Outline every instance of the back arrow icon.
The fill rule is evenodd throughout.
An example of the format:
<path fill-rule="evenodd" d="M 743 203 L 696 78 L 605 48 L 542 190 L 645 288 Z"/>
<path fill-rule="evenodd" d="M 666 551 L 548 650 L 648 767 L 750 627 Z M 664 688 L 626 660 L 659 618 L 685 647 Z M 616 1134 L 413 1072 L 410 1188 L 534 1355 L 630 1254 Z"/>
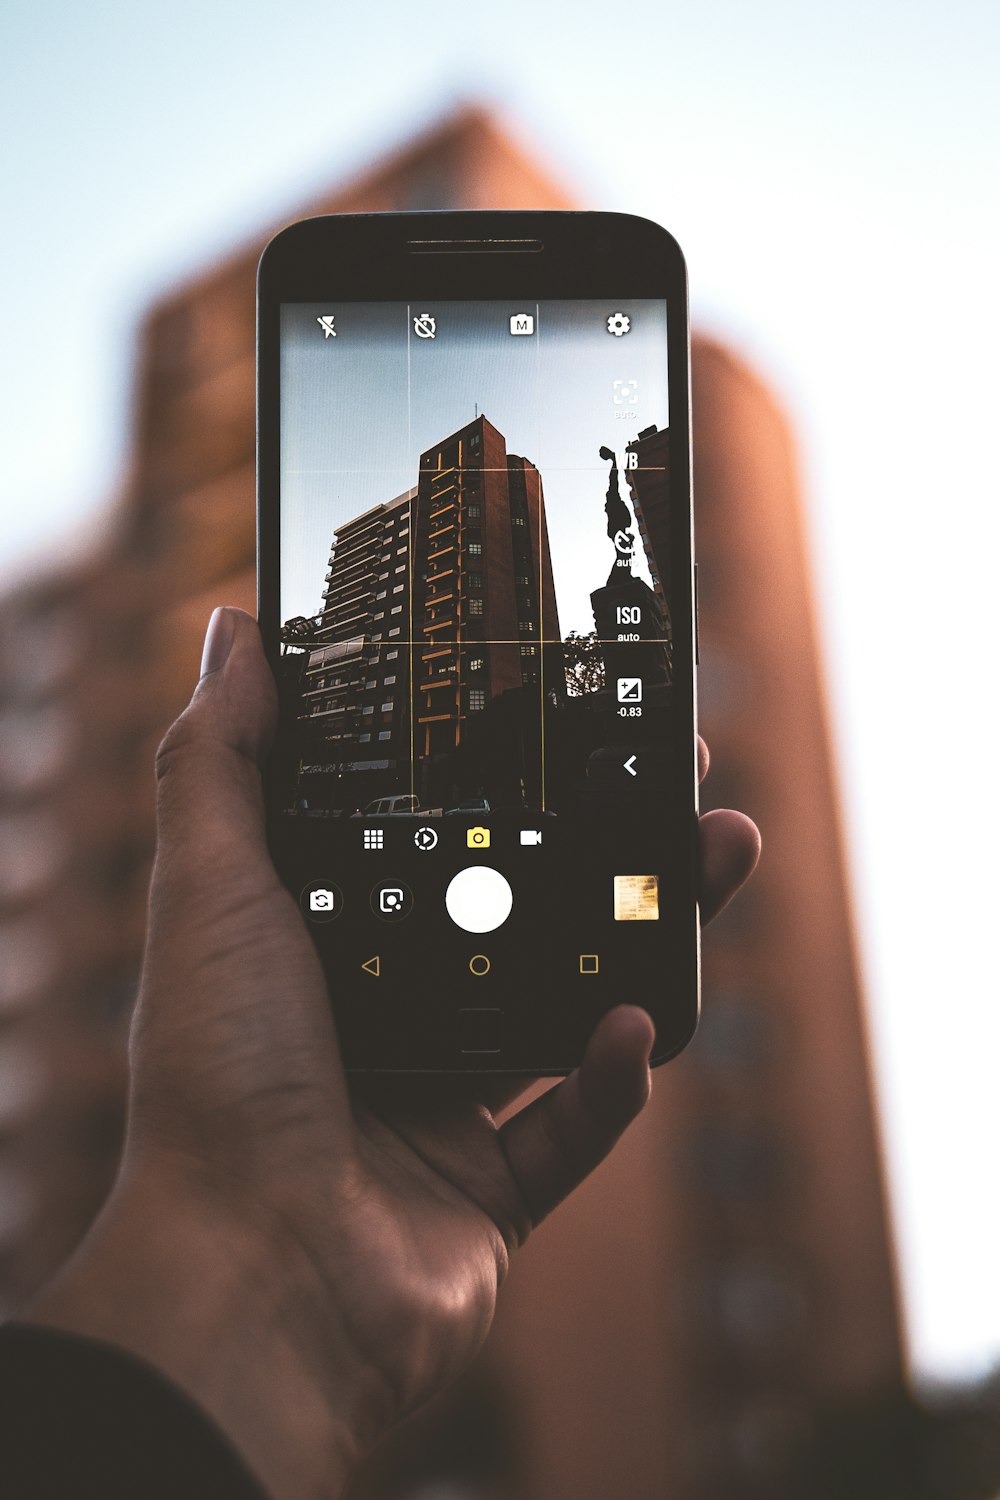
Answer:
<path fill-rule="evenodd" d="M 624 768 L 632 777 L 637 776 L 637 772 L 635 768 L 636 755 L 632 754 L 624 763 Z"/>

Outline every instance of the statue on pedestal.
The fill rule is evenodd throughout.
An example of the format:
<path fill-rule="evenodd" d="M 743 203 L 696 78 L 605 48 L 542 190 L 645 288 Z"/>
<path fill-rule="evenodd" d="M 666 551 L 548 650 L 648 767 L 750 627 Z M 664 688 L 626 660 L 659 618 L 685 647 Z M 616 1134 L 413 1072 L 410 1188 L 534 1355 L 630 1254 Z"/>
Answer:
<path fill-rule="evenodd" d="M 623 582 L 632 576 L 631 568 L 635 542 L 632 527 L 633 518 L 628 506 L 621 497 L 616 454 L 604 445 L 599 450 L 600 457 L 612 464 L 605 504 L 608 537 L 614 544 L 616 556 L 608 580 L 608 586 Z"/>

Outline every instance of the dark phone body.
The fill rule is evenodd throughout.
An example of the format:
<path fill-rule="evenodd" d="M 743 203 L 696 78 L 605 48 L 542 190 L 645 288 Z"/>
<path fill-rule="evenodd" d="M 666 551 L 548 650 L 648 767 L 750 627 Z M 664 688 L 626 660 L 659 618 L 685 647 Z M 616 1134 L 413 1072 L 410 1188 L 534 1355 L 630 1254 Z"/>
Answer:
<path fill-rule="evenodd" d="M 328 217 L 292 225 L 267 246 L 259 270 L 258 377 L 258 604 L 264 646 L 279 684 L 283 724 L 265 783 L 271 849 L 280 874 L 299 899 L 327 971 L 346 1065 L 355 1070 L 564 1073 L 578 1064 L 597 1019 L 619 1002 L 643 1004 L 657 1027 L 654 1064 L 678 1054 L 695 1032 L 699 1003 L 699 948 L 694 600 L 690 484 L 689 351 L 685 268 L 677 242 L 650 221 L 604 213 L 446 212 Z M 435 718 L 427 675 L 449 630 L 431 635 L 441 611 L 414 614 L 419 589 L 434 589 L 437 542 L 418 542 L 443 511 L 449 459 L 443 446 L 408 498 L 375 508 L 386 527 L 395 513 L 409 578 L 409 625 L 388 641 L 367 622 L 349 641 L 326 608 L 290 629 L 281 609 L 282 399 L 282 329 L 290 326 L 310 359 L 346 359 L 353 307 L 406 306 L 413 365 L 433 373 L 453 310 L 537 306 L 540 326 L 576 301 L 642 307 L 665 303 L 669 385 L 669 473 L 658 522 L 669 575 L 668 600 L 661 607 L 618 566 L 613 516 L 634 493 L 623 470 L 604 499 L 606 470 L 581 479 L 580 528 L 606 528 L 610 574 L 588 575 L 603 687 L 588 698 L 568 697 L 552 654 L 565 649 L 540 626 L 538 707 L 521 707 L 517 688 L 498 693 L 487 716 L 462 685 L 450 796 L 425 789 L 442 755 L 419 758 L 414 747 Z M 304 715 L 310 682 L 341 682 L 312 665 L 326 648 L 335 664 L 352 651 L 369 653 L 360 674 L 386 672 L 389 645 L 408 664 L 410 777 L 320 739 Z M 519 807 L 482 792 L 503 782 L 490 768 L 516 719 L 522 760 L 539 739 L 549 782 L 565 762 L 567 791 L 554 812 L 523 771 Z M 455 878 L 473 866 L 510 887 L 514 903 L 507 919 L 482 935 L 457 926 L 446 906 Z M 669 683 L 648 685 L 641 736 L 614 703 L 615 672 L 648 668 L 669 658 Z M 633 596 L 655 623 L 636 645 L 641 663 L 607 624 Z M 538 559 L 537 591 L 552 590 L 544 501 L 524 511 Z M 475 667 L 472 620 L 455 624 L 456 678 Z M 486 536 L 478 551 L 500 556 L 487 495 L 466 535 Z M 488 447 L 498 436 L 477 405 L 458 437 Z M 373 510 L 341 522 L 326 578 L 337 580 L 338 556 Z M 420 307 L 437 309 L 441 345 L 412 342 Z M 492 468 L 485 458 L 461 480 L 489 487 Z M 618 920 L 643 912 L 650 881 L 658 903 L 656 920 Z M 365 799 L 346 790 L 352 782 L 387 794 Z M 489 638 L 494 656 L 517 646 Z M 523 675 L 525 700 L 535 693 L 535 677 Z M 479 827 L 492 839 L 489 847 L 473 846 Z M 647 534 L 634 507 L 642 544 L 652 560 Z M 331 468 L 330 493 L 347 482 Z M 505 460 L 533 471 L 530 457 Z M 330 906 L 312 910 L 315 890 Z M 613 339 L 623 359 L 631 346 Z"/>

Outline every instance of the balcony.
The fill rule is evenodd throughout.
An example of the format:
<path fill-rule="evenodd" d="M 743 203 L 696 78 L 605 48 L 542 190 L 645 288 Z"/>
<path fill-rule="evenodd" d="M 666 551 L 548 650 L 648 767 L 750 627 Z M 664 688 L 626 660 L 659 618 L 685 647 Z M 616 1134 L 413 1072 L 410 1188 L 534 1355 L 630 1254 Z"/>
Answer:
<path fill-rule="evenodd" d="M 303 701 L 327 697 L 331 698 L 337 695 L 342 695 L 350 691 L 352 685 L 348 683 L 342 683 L 335 686 L 307 688 L 302 694 Z"/>

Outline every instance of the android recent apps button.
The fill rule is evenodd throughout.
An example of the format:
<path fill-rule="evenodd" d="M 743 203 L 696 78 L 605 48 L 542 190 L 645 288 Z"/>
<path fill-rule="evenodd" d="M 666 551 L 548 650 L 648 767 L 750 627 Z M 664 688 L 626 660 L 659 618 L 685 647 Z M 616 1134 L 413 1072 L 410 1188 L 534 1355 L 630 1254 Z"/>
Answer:
<path fill-rule="evenodd" d="M 477 865 L 465 868 L 453 877 L 446 890 L 445 901 L 447 911 L 452 920 L 465 931 L 479 933 L 490 932 L 500 927 L 510 914 L 513 903 L 513 894 L 509 883 L 500 872 L 488 866 Z"/>

